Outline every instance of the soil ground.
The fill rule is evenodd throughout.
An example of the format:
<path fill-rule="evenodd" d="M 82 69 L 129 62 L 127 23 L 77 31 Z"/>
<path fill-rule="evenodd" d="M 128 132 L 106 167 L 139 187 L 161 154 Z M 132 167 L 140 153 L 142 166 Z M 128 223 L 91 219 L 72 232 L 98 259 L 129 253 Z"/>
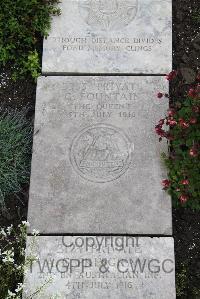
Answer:
<path fill-rule="evenodd" d="M 173 209 L 173 234 L 175 241 L 176 269 L 177 277 L 177 283 L 179 287 L 179 294 L 176 298 L 187 299 L 200 299 L 200 217 L 200 213 L 194 211 L 182 209 Z M 182 86 L 190 85 L 193 82 L 200 67 L 200 5 L 199 0 L 175 0 L 173 3 L 173 67 L 179 71 Z M 29 106 L 29 113 L 28 117 L 33 118 L 34 116 L 36 84 L 31 78 L 28 78 L 14 82 L 9 79 L 9 73 L 8 68 L 0 71 L 0 106 L 7 107 L 20 108 L 25 106 Z M 11 224 L 18 224 L 21 220 L 25 220 L 27 216 L 28 196 L 28 190 L 29 186 L 23 186 L 21 194 L 16 195 L 12 195 L 7 198 L 7 211 L 0 212 L 0 226 L 7 226 Z M 179 95 L 180 85 L 178 90 L 175 85 L 172 89 L 171 96 L 175 98 Z M 184 269 L 186 269 L 186 276 L 184 273 Z M 184 276 L 184 279 L 179 278 Z"/>

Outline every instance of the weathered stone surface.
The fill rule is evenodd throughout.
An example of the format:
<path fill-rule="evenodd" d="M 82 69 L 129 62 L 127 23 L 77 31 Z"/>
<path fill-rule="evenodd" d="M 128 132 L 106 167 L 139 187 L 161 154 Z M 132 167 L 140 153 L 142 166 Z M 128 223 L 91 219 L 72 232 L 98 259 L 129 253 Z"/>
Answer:
<path fill-rule="evenodd" d="M 162 189 L 161 180 L 166 178 L 165 168 L 161 163 L 160 153 L 167 150 L 167 145 L 164 141 L 160 143 L 154 132 L 154 127 L 158 120 L 163 117 L 168 107 L 168 99 L 159 100 L 156 96 L 158 91 L 168 92 L 168 84 L 163 77 L 122 77 L 83 77 L 41 77 L 38 82 L 32 169 L 29 208 L 29 218 L 32 228 L 38 229 L 44 233 L 63 233 L 107 234 L 112 233 L 121 234 L 125 233 L 136 234 L 171 234 L 171 200 Z"/>
<path fill-rule="evenodd" d="M 43 65 L 43 73 L 124 73 L 163 74 L 169 72 L 172 67 L 172 5 L 171 0 L 89 0 L 65 0 L 60 4 L 62 13 L 61 16 L 53 18 L 52 29 L 47 40 L 44 40 Z"/>
<path fill-rule="evenodd" d="M 173 238 L 121 237 L 113 237 L 107 236 L 89 237 L 85 236 L 69 237 L 41 236 L 33 246 L 33 237 L 28 237 L 27 248 L 28 255 L 38 255 L 37 259 L 30 268 L 25 279 L 27 292 L 25 298 L 29 297 L 39 288 L 45 284 L 43 291 L 33 298 L 45 299 L 49 298 L 76 299 L 140 299 L 175 299 L 175 280 L 174 247 Z M 52 297 L 57 294 L 60 297 Z"/>

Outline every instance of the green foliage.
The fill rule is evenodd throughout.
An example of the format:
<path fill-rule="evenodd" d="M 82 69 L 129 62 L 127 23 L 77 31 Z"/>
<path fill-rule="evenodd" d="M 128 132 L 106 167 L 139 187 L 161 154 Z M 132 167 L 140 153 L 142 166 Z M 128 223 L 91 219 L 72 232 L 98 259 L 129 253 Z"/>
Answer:
<path fill-rule="evenodd" d="M 1 227 L 0 234 L 0 241 L 1 245 L 0 258 L 0 280 L 1 290 L 0 295 L 1 293 L 1 298 L 10 298 L 11 292 L 16 289 L 17 289 L 16 284 L 19 283 L 18 287 L 21 294 L 20 282 L 22 282 L 23 276 L 24 267 L 25 259 L 25 254 L 24 252 L 26 236 L 26 226 L 22 224 L 18 227 L 14 229 L 12 225 L 5 229 Z"/>
<path fill-rule="evenodd" d="M 26 246 L 27 227 L 30 226 L 28 222 L 22 221 L 23 222 L 16 227 L 12 225 L 6 228 L 0 228 L 0 243 L 1 247 L 0 252 L 0 287 L 1 285 L 0 292 L 1 299 L 22 299 L 22 294 L 24 299 L 39 299 L 44 292 L 47 287 L 53 282 L 53 276 L 48 277 L 40 284 L 36 286 L 27 286 L 24 282 L 24 274 L 29 273 L 34 268 L 34 264 L 39 260 L 38 255 L 38 241 L 39 231 L 33 229 L 31 238 Z M 61 295 L 56 293 L 56 294 L 49 297 L 49 299 L 57 299 L 62 298 Z"/>
<path fill-rule="evenodd" d="M 173 203 L 175 207 L 179 206 L 181 204 L 187 207 L 200 210 L 200 162 L 199 155 L 200 135 L 200 131 L 199 112 L 197 113 L 193 112 L 193 107 L 199 105 L 200 103 L 199 99 L 195 99 L 187 97 L 181 102 L 181 106 L 174 116 L 175 120 L 180 123 L 180 119 L 184 119 L 188 125 L 191 118 L 195 118 L 197 122 L 194 124 L 190 124 L 188 128 L 181 127 L 181 125 L 177 125 L 172 128 L 171 131 L 174 139 L 171 142 L 171 147 L 172 151 L 170 157 L 165 157 L 165 162 L 169 172 L 168 173 L 171 184 L 168 191 L 171 196 L 172 194 Z M 180 202 L 181 195 L 185 195 L 185 202 Z M 194 149 L 196 154 L 191 156 L 191 149 Z M 183 184 L 184 180 L 186 180 L 186 185 Z"/>
<path fill-rule="evenodd" d="M 177 270 L 176 275 L 176 293 L 178 298 L 183 298 L 183 297 L 186 292 L 188 282 L 187 271 L 187 266 L 183 264 L 181 264 L 181 268 L 179 272 Z"/>
<path fill-rule="evenodd" d="M 171 141 L 170 154 L 169 156 L 163 154 L 162 156 L 167 167 L 168 171 L 168 181 L 167 179 L 162 182 L 164 187 L 172 197 L 174 207 L 182 206 L 191 208 L 196 210 L 200 210 L 200 114 L 200 106 L 199 85 L 197 84 L 192 88 L 191 88 L 186 96 L 180 101 L 176 101 L 174 107 L 170 109 L 166 118 L 160 121 L 156 127 L 156 131 L 160 138 L 166 138 Z M 168 132 L 163 130 L 163 125 L 168 125 L 169 128 Z"/>
<path fill-rule="evenodd" d="M 24 61 L 24 70 L 28 71 L 26 72 L 30 71 L 33 78 L 37 78 L 40 74 L 40 69 L 39 65 L 40 65 L 38 52 L 35 50 L 34 52 L 30 52 L 27 58 L 27 61 Z"/>
<path fill-rule="evenodd" d="M 200 297 L 200 287 L 196 288 L 198 287 L 193 287 L 192 291 L 193 295 L 193 299 L 199 299 Z"/>
<path fill-rule="evenodd" d="M 0 287 L 1 285 L 0 292 L 1 299 L 21 299 L 23 291 L 26 291 L 26 287 L 23 283 L 24 273 L 26 273 L 34 263 L 37 259 L 34 249 L 37 243 L 37 237 L 39 232 L 35 230 L 32 231 L 32 238 L 27 249 L 27 256 L 25 253 L 27 230 L 28 225 L 29 227 L 29 222 L 24 221 L 16 227 L 12 225 L 6 228 L 0 228 L 0 242 L 1 246 L 0 255 Z M 27 297 L 23 295 L 23 298 L 27 299 L 36 298 L 37 294 L 39 299 L 42 289 L 46 286 L 49 281 L 35 289 L 31 295 Z"/>
<path fill-rule="evenodd" d="M 61 12 L 56 6 L 59 0 L 5 0 L 1 1 L 0 18 L 0 67 L 8 64 L 13 66 L 11 67 L 14 80 L 15 78 L 21 77 L 29 73 L 35 78 L 37 78 L 40 72 L 40 63 L 38 49 L 38 42 L 41 36 L 46 37 L 50 28 L 52 14 L 53 15 L 57 15 Z"/>
<path fill-rule="evenodd" d="M 193 286 L 191 289 L 190 285 L 191 285 L 189 277 L 190 277 L 189 270 L 189 266 L 187 261 L 180 265 L 180 269 L 177 269 L 176 274 L 176 292 L 177 298 L 184 299 L 190 298 L 193 299 L 199 299 L 200 297 L 200 288 L 198 287 Z M 189 295 L 188 293 L 189 291 Z"/>
<path fill-rule="evenodd" d="M 200 22 L 200 9 L 197 8 L 193 11 L 192 18 L 198 25 Z"/>
<path fill-rule="evenodd" d="M 32 132 L 31 123 L 25 118 L 26 111 L 24 110 L 19 111 L 15 110 L 8 110 L 0 115 L 0 206 L 3 206 L 5 203 L 5 197 L 11 193 L 19 192 L 21 189 L 21 184 L 29 182 L 30 163 Z"/>

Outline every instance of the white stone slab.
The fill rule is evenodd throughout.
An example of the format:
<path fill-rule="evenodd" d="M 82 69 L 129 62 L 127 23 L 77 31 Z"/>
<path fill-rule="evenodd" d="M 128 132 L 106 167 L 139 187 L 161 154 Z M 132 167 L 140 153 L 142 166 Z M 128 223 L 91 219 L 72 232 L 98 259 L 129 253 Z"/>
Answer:
<path fill-rule="evenodd" d="M 37 294 L 34 298 L 43 299 L 51 298 L 57 294 L 63 299 L 137 299 L 175 299 L 175 275 L 174 252 L 173 238 L 121 237 L 100 236 L 86 237 L 80 236 L 74 237 L 70 237 L 40 236 L 34 246 L 30 245 L 33 241 L 32 237 L 28 237 L 27 247 L 27 251 L 39 257 L 28 270 L 25 277 L 26 289 L 27 292 L 25 298 L 32 295 L 42 285 L 47 284 L 42 293 Z"/>
<path fill-rule="evenodd" d="M 51 31 L 47 40 L 44 40 L 43 65 L 43 73 L 105 73 L 164 74 L 170 72 L 172 67 L 172 0 L 64 0 L 60 4 L 62 15 L 53 18 L 52 27 Z"/>
<path fill-rule="evenodd" d="M 154 132 L 154 127 L 158 120 L 163 117 L 168 107 L 168 100 L 158 100 L 156 96 L 158 90 L 168 92 L 168 84 L 163 77 L 82 77 L 77 77 L 43 77 L 38 80 L 32 168 L 29 207 L 29 220 L 33 228 L 38 229 L 43 233 L 60 234 L 70 233 L 99 234 L 107 234 L 111 233 L 122 234 L 126 233 L 135 234 L 163 234 L 168 235 L 172 233 L 171 214 L 171 200 L 162 189 L 161 180 L 166 178 L 165 168 L 161 162 L 160 153 L 167 150 L 166 142 L 159 143 L 158 138 Z"/>

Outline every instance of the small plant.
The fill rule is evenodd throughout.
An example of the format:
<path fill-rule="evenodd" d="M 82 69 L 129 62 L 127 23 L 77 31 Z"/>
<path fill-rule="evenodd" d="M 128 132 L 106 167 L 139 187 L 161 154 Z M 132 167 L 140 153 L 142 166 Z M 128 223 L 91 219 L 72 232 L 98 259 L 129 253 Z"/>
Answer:
<path fill-rule="evenodd" d="M 53 278 L 51 277 L 42 284 L 34 289 L 32 293 L 27 295 L 26 285 L 24 282 L 24 275 L 29 272 L 34 263 L 39 259 L 35 254 L 35 247 L 37 243 L 37 238 L 39 234 L 38 230 L 33 230 L 31 240 L 27 249 L 26 246 L 27 228 L 29 225 L 29 223 L 25 221 L 21 221 L 23 222 L 16 227 L 12 225 L 6 228 L 0 228 L 0 242 L 1 246 L 0 255 L 0 287 L 1 285 L 0 292 L 1 299 L 21 299 L 23 294 L 23 299 L 39 299 L 41 295 L 47 286 L 51 283 Z M 56 295 L 48 299 L 56 299 L 61 297 Z"/>
<path fill-rule="evenodd" d="M 183 298 L 186 292 L 186 291 L 188 284 L 187 270 L 187 265 L 183 264 L 181 264 L 181 268 L 179 272 L 176 273 L 176 293 L 178 298 Z"/>
<path fill-rule="evenodd" d="M 12 71 L 12 75 L 14 79 L 21 77 L 29 73 L 35 78 L 40 74 L 40 62 L 38 48 L 38 44 L 41 37 L 47 36 L 50 27 L 52 15 L 59 15 L 60 11 L 55 5 L 60 2 L 56 0 L 5 0 L 1 1 L 0 18 L 0 67 L 4 66 L 9 63 Z"/>
<path fill-rule="evenodd" d="M 192 15 L 192 19 L 198 24 L 200 23 L 200 9 L 198 8 L 197 8 L 193 11 Z"/>
<path fill-rule="evenodd" d="M 22 184 L 28 183 L 29 179 L 31 150 L 32 130 L 30 122 L 26 118 L 26 110 L 19 111 L 10 109 L 3 113 L 0 113 L 0 207 L 5 206 L 5 198 L 10 194 L 20 192 Z"/>
<path fill-rule="evenodd" d="M 180 264 L 180 268 L 176 270 L 176 292 L 177 298 L 184 299 L 190 298 L 193 299 L 199 299 L 200 297 L 200 288 L 195 286 L 191 286 L 190 278 L 191 274 L 189 272 L 190 267 L 187 260 L 186 262 Z"/>
<path fill-rule="evenodd" d="M 172 196 L 174 207 L 182 205 L 185 207 L 189 207 L 193 209 L 200 210 L 200 93 L 199 76 L 196 82 L 189 90 L 185 96 L 181 100 L 174 102 L 174 106 L 169 109 L 167 116 L 159 121 L 155 128 L 156 133 L 158 134 L 160 139 L 165 138 L 170 141 L 170 152 L 169 156 L 163 154 L 162 157 L 167 167 L 168 173 L 168 178 L 162 181 L 163 188 Z M 167 76 L 167 80 L 172 80 L 176 74 L 174 71 Z M 158 97 L 160 100 L 164 96 L 162 93 L 158 93 Z M 169 129 L 165 129 L 167 125 Z"/>
<path fill-rule="evenodd" d="M 6 228 L 0 228 L 0 241 L 1 245 L 0 256 L 0 287 L 1 285 L 0 294 L 2 299 L 6 298 L 7 299 L 13 298 L 20 299 L 22 294 L 23 288 L 23 279 L 24 273 L 29 265 L 37 258 L 30 255 L 25 258 L 26 233 L 28 223 L 24 221 L 15 228 L 12 225 Z M 33 246 L 35 242 L 35 239 L 38 233 L 35 231 L 33 231 L 33 240 L 31 246 Z"/>

